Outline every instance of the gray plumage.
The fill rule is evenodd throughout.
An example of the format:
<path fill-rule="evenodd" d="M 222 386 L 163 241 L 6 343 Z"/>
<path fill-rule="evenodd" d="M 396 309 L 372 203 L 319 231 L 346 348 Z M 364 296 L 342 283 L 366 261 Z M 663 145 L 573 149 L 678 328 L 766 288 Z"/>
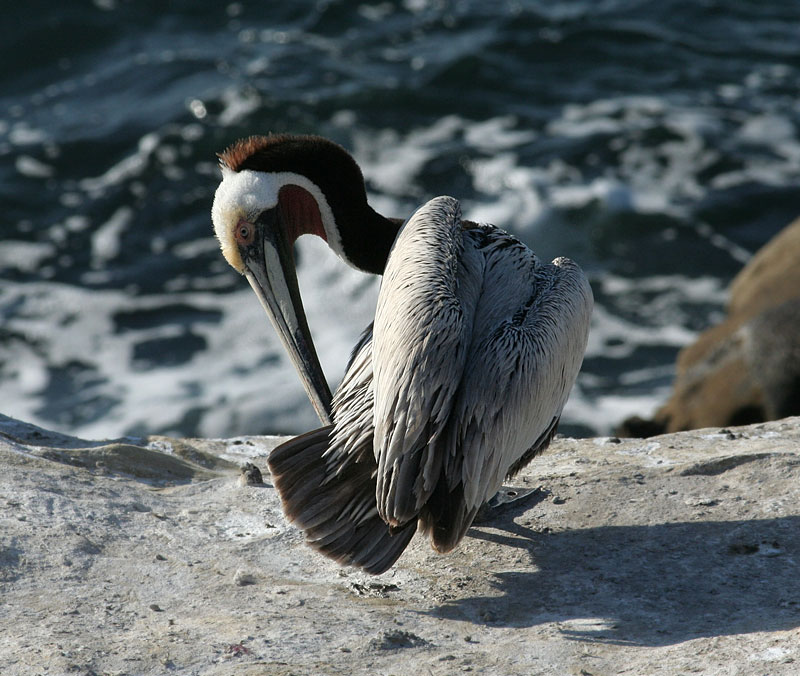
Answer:
<path fill-rule="evenodd" d="M 333 402 L 333 424 L 297 438 L 277 448 L 270 457 L 270 468 L 289 517 L 305 530 L 309 543 L 330 557 L 377 574 L 385 570 L 398 558 L 420 524 L 430 535 L 435 550 L 450 551 L 465 534 L 481 505 L 499 489 L 503 479 L 519 470 L 550 442 L 584 355 L 592 307 L 592 292 L 580 267 L 564 257 L 544 264 L 517 239 L 492 226 L 462 223 L 457 200 L 440 196 L 421 207 L 400 230 L 386 265 L 374 323 L 359 342 Z"/>

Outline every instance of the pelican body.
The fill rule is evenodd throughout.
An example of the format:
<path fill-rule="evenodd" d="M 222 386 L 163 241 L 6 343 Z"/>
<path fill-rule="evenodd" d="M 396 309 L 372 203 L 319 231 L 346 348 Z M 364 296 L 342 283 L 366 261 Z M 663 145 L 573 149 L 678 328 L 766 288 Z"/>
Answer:
<path fill-rule="evenodd" d="M 344 148 L 319 137 L 278 135 L 240 140 L 220 155 L 223 178 L 213 202 L 212 219 L 225 258 L 249 280 L 289 353 L 323 426 L 286 442 L 271 453 L 268 464 L 288 518 L 302 528 L 310 545 L 335 560 L 377 574 L 393 566 L 419 527 L 429 534 L 432 546 L 439 552 L 451 551 L 463 537 L 482 504 L 550 442 L 583 359 L 593 303 L 591 290 L 582 269 L 565 257 L 545 263 L 516 238 L 493 226 L 462 221 L 458 200 L 439 196 L 423 205 L 405 222 L 380 216 L 368 205 L 362 172 Z M 320 235 L 343 261 L 364 272 L 383 275 L 375 318 L 355 346 L 342 382 L 332 398 L 314 349 L 298 289 L 292 251 L 292 243 L 302 234 Z"/>

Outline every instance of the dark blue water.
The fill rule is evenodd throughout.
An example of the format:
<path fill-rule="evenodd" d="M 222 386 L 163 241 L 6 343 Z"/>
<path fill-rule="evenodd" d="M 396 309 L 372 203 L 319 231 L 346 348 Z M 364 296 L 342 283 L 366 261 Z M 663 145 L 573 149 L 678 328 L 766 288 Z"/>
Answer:
<path fill-rule="evenodd" d="M 564 431 L 579 434 L 603 432 L 630 413 L 647 414 L 669 389 L 676 351 L 723 313 L 726 285 L 755 250 L 800 212 L 800 2 L 721 1 L 408 2 L 156 3 L 98 0 L 93 3 L 22 3 L 0 29 L 0 229 L 0 411 L 56 429 L 92 436 L 152 432 L 197 435 L 300 431 L 314 425 L 314 414 L 251 292 L 222 259 L 212 235 L 209 212 L 218 177 L 215 154 L 240 136 L 274 130 L 326 134 L 350 149 L 364 169 L 372 203 L 387 215 L 404 216 L 434 194 L 451 194 L 462 199 L 466 215 L 511 229 L 542 256 L 567 255 L 580 263 L 591 277 L 597 308 L 585 366 L 564 416 Z M 329 378 L 336 384 L 350 347 L 374 310 L 376 282 L 343 268 L 319 242 L 300 242 L 300 273 L 313 331 Z"/>

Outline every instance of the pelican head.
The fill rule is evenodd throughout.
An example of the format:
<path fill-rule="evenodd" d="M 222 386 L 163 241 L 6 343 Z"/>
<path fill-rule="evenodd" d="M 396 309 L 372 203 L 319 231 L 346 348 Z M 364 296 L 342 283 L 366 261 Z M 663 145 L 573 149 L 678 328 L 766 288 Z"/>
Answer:
<path fill-rule="evenodd" d="M 299 374 L 309 398 L 323 424 L 331 423 L 331 393 L 319 361 L 308 326 L 298 285 L 292 246 L 302 234 L 313 234 L 323 238 L 338 255 L 356 268 L 370 272 L 382 272 L 397 227 L 368 208 L 362 173 L 345 149 L 330 141 L 316 136 L 273 135 L 252 137 L 239 141 L 219 155 L 222 180 L 216 192 L 212 209 L 212 221 L 224 256 L 231 266 L 246 277 L 264 308 Z M 372 231 L 368 244 L 358 234 L 371 223 Z"/>

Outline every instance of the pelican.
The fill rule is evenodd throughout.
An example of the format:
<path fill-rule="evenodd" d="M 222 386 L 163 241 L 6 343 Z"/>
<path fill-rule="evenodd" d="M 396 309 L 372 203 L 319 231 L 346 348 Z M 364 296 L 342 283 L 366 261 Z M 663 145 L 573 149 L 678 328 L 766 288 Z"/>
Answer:
<path fill-rule="evenodd" d="M 368 205 L 363 176 L 354 159 L 339 145 L 317 136 L 273 135 L 243 138 L 219 155 L 222 179 L 215 195 L 211 218 L 225 259 L 251 284 L 294 364 L 323 426 L 286 442 L 272 451 L 268 463 L 287 517 L 306 533 L 307 543 L 334 560 L 378 575 L 394 565 L 418 528 L 429 534 L 432 547 L 440 553 L 451 551 L 464 536 L 481 506 L 499 490 L 504 479 L 514 475 L 549 444 L 583 359 L 593 303 L 591 288 L 579 266 L 565 257 L 545 263 L 516 238 L 494 226 L 462 220 L 458 200 L 444 196 L 429 200 L 405 221 L 383 217 Z M 318 235 L 343 261 L 363 272 L 383 275 L 374 322 L 364 331 L 351 356 L 342 382 L 332 397 L 314 348 L 298 288 L 292 246 L 302 234 Z"/>

